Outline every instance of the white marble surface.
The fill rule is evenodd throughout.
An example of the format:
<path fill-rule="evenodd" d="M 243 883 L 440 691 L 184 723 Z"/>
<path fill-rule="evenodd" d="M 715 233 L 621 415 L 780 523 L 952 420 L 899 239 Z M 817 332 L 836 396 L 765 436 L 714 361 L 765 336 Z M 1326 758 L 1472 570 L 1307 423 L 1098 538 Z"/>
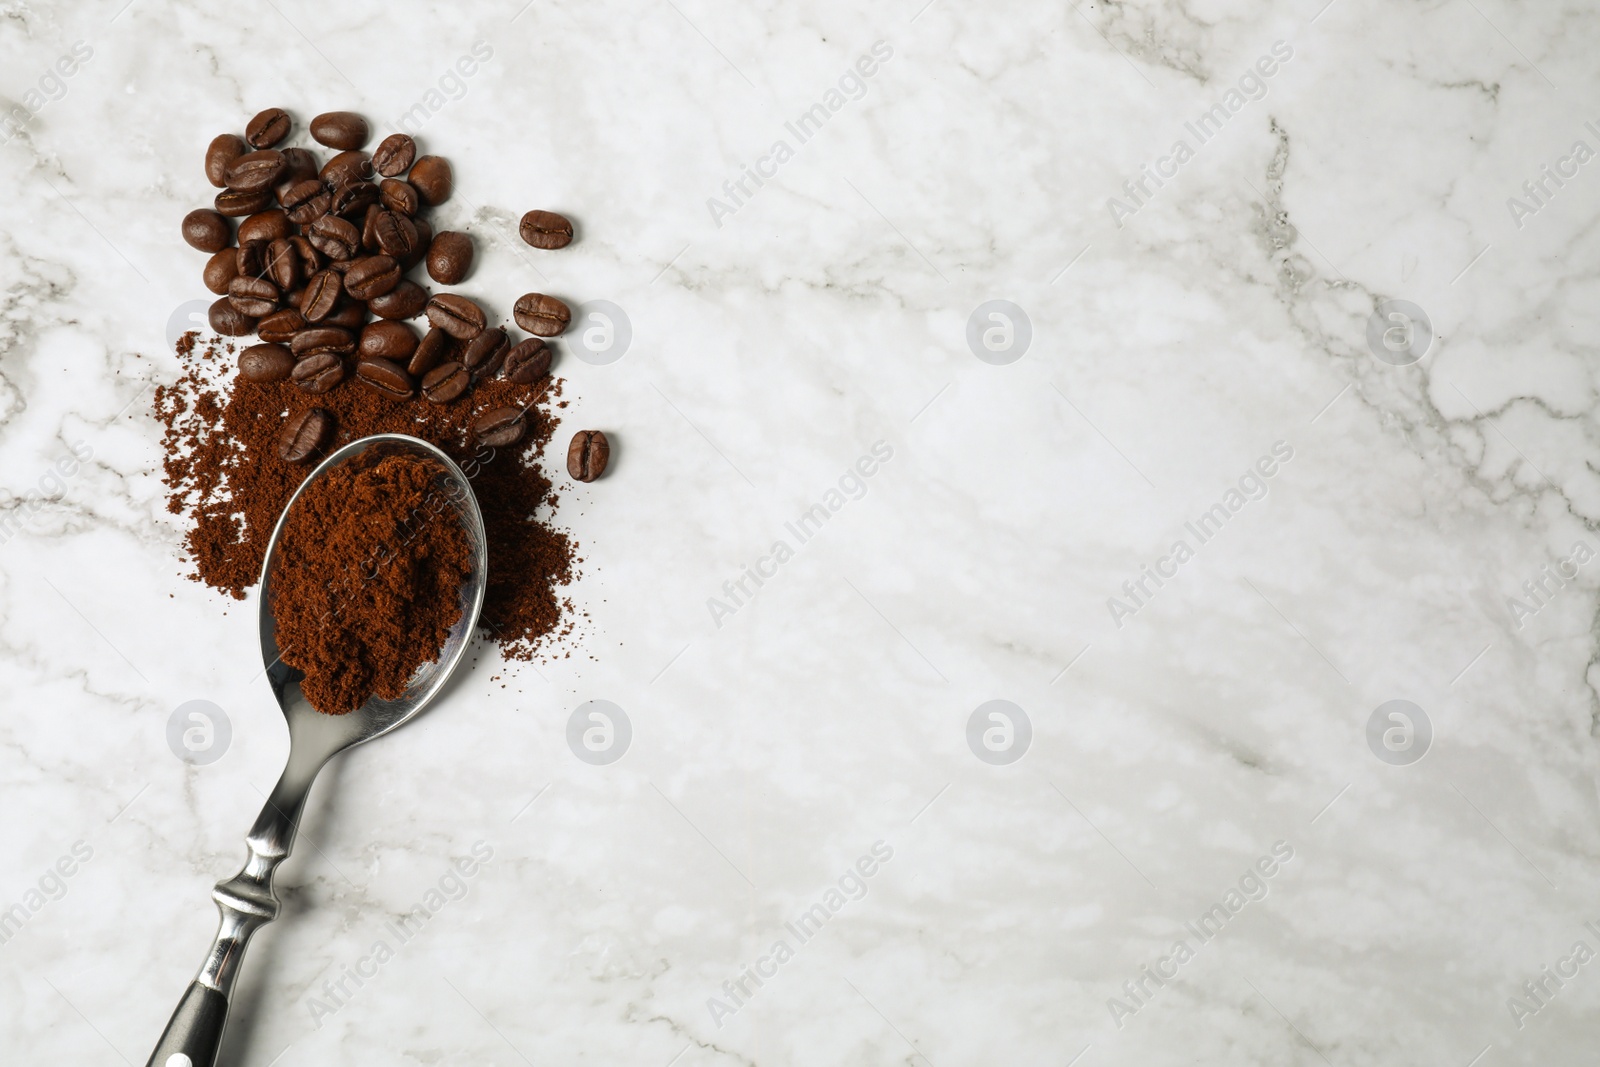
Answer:
<path fill-rule="evenodd" d="M 176 372 L 163 335 L 171 311 L 205 294 L 177 221 L 212 195 L 198 166 L 206 142 L 263 107 L 359 109 L 385 126 L 421 100 L 479 40 L 494 53 L 421 127 L 420 139 L 456 164 L 459 196 L 441 212 L 486 246 L 472 290 L 500 309 L 531 288 L 624 307 L 634 341 L 609 367 L 564 357 L 572 428 L 603 427 L 621 444 L 613 476 L 567 493 L 559 517 L 585 545 L 584 626 L 567 659 L 505 670 L 488 655 L 435 711 L 329 771 L 282 878 L 285 912 L 252 947 L 224 1059 L 229 1064 L 1114 1064 L 1539 1064 L 1584 1062 L 1600 1038 L 1600 961 L 1519 1020 L 1507 1002 L 1600 924 L 1594 563 L 1527 619 L 1506 602 L 1581 539 L 1600 547 L 1595 220 L 1600 161 L 1587 162 L 1518 227 L 1506 200 L 1582 141 L 1600 151 L 1594 8 L 1497 0 L 1022 4 L 626 3 L 372 4 L 7 4 L 0 25 L 0 95 L 37 110 L 0 151 L 0 488 L 20 529 L 0 546 L 0 907 L 54 891 L 0 949 L 0 1041 L 7 1063 L 141 1064 L 213 933 L 209 886 L 238 867 L 244 834 L 287 751 L 283 725 L 257 672 L 253 610 L 181 579 L 146 390 Z M 1120 629 L 1106 604 L 1281 440 L 1294 457 Z M 880 440 L 893 456 L 743 607 L 716 626 L 707 605 Z M 330 1018 L 318 999 L 481 840 L 494 857 Z M 1425 308 L 1437 335 L 1421 364 L 1395 368 L 1368 351 L 1366 320 L 1391 297 Z M 580 763 L 564 742 L 568 714 L 591 698 L 625 707 L 635 737 L 613 766 Z M 1392 767 L 1368 750 L 1367 718 L 1391 698 L 1423 707 L 1435 737 L 1420 763 Z M 964 740 L 968 715 L 992 698 L 1026 709 L 1032 747 L 1009 767 L 980 763 Z M 967 318 L 991 298 L 1024 307 L 1034 334 L 1023 359 L 993 367 L 967 350 Z M 195 698 L 226 709 L 233 742 L 217 763 L 190 767 L 166 747 L 168 715 Z M 893 855 L 806 945 L 784 930 L 879 840 Z M 1209 943 L 1184 932 L 1281 840 L 1294 855 Z M 535 260 L 505 243 L 506 221 L 538 205 L 578 219 L 580 242 Z M 807 144 L 785 130 L 880 40 L 893 54 Z M 1293 53 L 1204 145 L 1186 130 L 1281 40 Z M 735 1015 L 715 1020 L 707 1002 L 783 937 L 798 950 Z M 1183 138 L 1195 152 L 1118 228 L 1107 202 Z M 783 138 L 796 150 L 731 216 L 706 204 Z M 1141 1004 L 1121 988 L 1188 935 L 1195 956 Z M 80 440 L 93 459 L 59 484 L 47 472 Z M 59 84 L 45 76 L 81 40 L 93 54 Z M 57 884 L 48 871 L 77 844 L 90 858 Z"/>

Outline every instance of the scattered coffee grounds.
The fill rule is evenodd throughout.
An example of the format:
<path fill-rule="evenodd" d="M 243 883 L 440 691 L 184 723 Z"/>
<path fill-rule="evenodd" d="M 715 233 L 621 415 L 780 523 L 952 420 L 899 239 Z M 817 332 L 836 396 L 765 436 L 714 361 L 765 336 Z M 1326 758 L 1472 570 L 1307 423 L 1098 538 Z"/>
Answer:
<path fill-rule="evenodd" d="M 439 466 L 415 455 L 388 455 L 367 463 L 365 453 L 350 464 L 336 467 L 307 487 L 288 514 L 273 563 L 271 606 L 282 661 L 306 674 L 300 688 L 312 706 L 327 714 L 344 714 L 357 709 L 372 695 L 391 700 L 400 699 L 418 668 L 437 659 L 452 628 L 461 619 L 461 589 L 472 569 L 469 537 L 450 507 L 440 507 Z"/>

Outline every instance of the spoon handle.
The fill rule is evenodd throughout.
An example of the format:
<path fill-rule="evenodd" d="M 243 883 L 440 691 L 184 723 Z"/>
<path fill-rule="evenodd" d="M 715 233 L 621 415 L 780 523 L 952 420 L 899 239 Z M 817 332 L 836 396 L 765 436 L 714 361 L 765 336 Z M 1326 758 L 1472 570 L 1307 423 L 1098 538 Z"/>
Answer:
<path fill-rule="evenodd" d="M 183 996 L 149 1060 L 147 1067 L 214 1067 L 226 1022 L 231 995 L 247 944 L 255 931 L 278 916 L 280 904 L 272 884 L 277 866 L 289 855 L 310 788 L 320 768 L 298 765 L 292 752 L 288 765 L 247 837 L 248 857 L 240 873 L 217 884 L 212 894 L 221 917 L 218 932 L 200 973 Z"/>

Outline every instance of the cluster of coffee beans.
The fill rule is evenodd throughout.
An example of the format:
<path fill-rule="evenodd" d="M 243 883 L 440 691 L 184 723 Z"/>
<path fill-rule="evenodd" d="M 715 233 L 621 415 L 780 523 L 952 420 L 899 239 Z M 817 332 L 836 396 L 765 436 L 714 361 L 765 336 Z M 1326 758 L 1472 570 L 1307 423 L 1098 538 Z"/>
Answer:
<path fill-rule="evenodd" d="M 475 255 L 471 237 L 451 230 L 436 233 L 422 212 L 447 200 L 453 191 L 453 172 L 445 158 L 421 155 L 412 137 L 396 132 L 366 154 L 371 129 L 361 115 L 342 111 L 317 115 L 308 126 L 312 139 L 336 153 L 322 165 L 307 147 L 281 147 L 294 125 L 287 111 L 272 107 L 249 120 L 243 137 L 224 133 L 213 140 L 206 153 L 204 171 L 218 192 L 213 209 L 197 209 L 183 218 L 182 233 L 188 244 L 211 255 L 202 275 L 208 288 L 222 297 L 209 308 L 210 325 L 221 335 L 259 337 L 239 355 L 240 375 L 254 382 L 291 381 L 311 394 L 327 393 L 350 377 L 387 398 L 448 404 L 466 395 L 477 382 L 495 375 L 528 384 L 548 374 L 552 355 L 544 339 L 563 333 L 572 318 L 568 306 L 556 297 L 531 292 L 516 300 L 513 319 L 532 336 L 516 343 L 474 301 L 454 293 L 431 294 L 406 274 L 422 263 L 435 283 L 455 286 L 467 277 Z M 278 453 L 289 463 L 313 459 L 334 437 L 333 415 L 322 408 L 312 408 L 290 417 Z M 519 234 L 532 247 L 557 250 L 572 241 L 573 225 L 558 213 L 534 210 L 522 217 Z M 527 423 L 521 410 L 494 408 L 473 421 L 472 432 L 484 443 L 502 448 L 521 439 Z M 430 328 L 422 336 L 408 323 L 424 315 Z"/>

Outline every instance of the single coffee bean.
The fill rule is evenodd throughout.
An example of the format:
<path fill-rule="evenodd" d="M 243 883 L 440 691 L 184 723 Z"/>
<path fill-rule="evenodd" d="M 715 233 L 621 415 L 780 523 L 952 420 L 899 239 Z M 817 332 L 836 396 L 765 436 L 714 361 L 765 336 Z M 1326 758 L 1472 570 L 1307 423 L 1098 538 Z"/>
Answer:
<path fill-rule="evenodd" d="M 535 293 L 530 293 L 518 298 L 514 306 L 513 316 L 518 326 L 532 334 L 543 337 L 555 336 L 564 332 L 570 322 L 571 312 L 567 305 L 556 297 Z"/>
<path fill-rule="evenodd" d="M 286 213 L 280 209 L 269 209 L 248 216 L 239 225 L 238 240 L 241 244 L 245 242 L 258 240 L 268 242 L 289 237 L 294 230 Z"/>
<path fill-rule="evenodd" d="M 352 182 L 369 180 L 373 174 L 371 162 L 364 152 L 357 151 L 343 151 L 332 157 L 323 167 L 319 175 L 331 188 L 348 184 Z"/>
<path fill-rule="evenodd" d="M 382 215 L 384 210 L 380 204 L 372 204 L 365 209 L 360 224 L 362 249 L 369 253 L 378 251 L 376 236 L 376 225 L 378 217 Z"/>
<path fill-rule="evenodd" d="M 542 210 L 533 210 L 526 213 L 519 222 L 519 233 L 526 244 L 539 249 L 557 249 L 567 246 L 573 238 L 573 227 L 570 221 L 560 214 Z"/>
<path fill-rule="evenodd" d="M 396 133 L 385 138 L 374 152 L 373 163 L 378 173 L 386 177 L 396 177 L 406 172 L 412 166 L 417 148 L 414 141 L 408 134 Z"/>
<path fill-rule="evenodd" d="M 490 377 L 499 371 L 505 359 L 509 346 L 509 340 L 504 330 L 498 327 L 492 327 L 484 330 L 468 343 L 461 360 L 475 381 Z"/>
<path fill-rule="evenodd" d="M 386 178 L 379 185 L 380 197 L 384 206 L 390 210 L 409 216 L 415 215 L 421 206 L 420 196 L 415 188 L 406 181 L 393 178 Z"/>
<path fill-rule="evenodd" d="M 315 154 L 304 148 L 292 147 L 282 149 L 286 165 L 284 174 L 279 181 L 280 188 L 286 181 L 291 183 L 318 177 L 319 165 Z"/>
<path fill-rule="evenodd" d="M 288 237 L 270 241 L 265 251 L 265 269 L 267 277 L 285 292 L 298 288 L 304 280 L 301 270 L 303 265 L 299 253 Z"/>
<path fill-rule="evenodd" d="M 306 329 L 307 323 L 296 306 L 287 306 L 264 317 L 257 323 L 256 332 L 261 341 L 282 344 L 289 344 L 297 334 Z"/>
<path fill-rule="evenodd" d="M 379 358 L 391 360 L 403 365 L 408 363 L 418 346 L 419 340 L 414 329 L 404 322 L 380 321 L 367 325 L 361 332 L 358 344 L 358 357 L 363 360 Z"/>
<path fill-rule="evenodd" d="M 259 149 L 268 149 L 280 142 L 289 134 L 291 123 L 290 116 L 281 108 L 269 108 L 258 113 L 246 125 L 245 139 L 253 147 Z"/>
<path fill-rule="evenodd" d="M 245 154 L 237 158 L 228 168 L 224 175 L 229 189 L 241 192 L 254 192 L 265 190 L 270 193 L 286 168 L 286 162 L 283 153 L 270 149 Z"/>
<path fill-rule="evenodd" d="M 403 279 L 390 292 L 374 298 L 367 303 L 373 314 L 385 319 L 407 319 L 414 318 L 423 313 L 429 298 L 426 290 L 416 283 L 408 279 Z"/>
<path fill-rule="evenodd" d="M 440 156 L 425 155 L 416 159 L 407 179 L 420 195 L 425 205 L 436 206 L 443 203 L 450 197 L 453 190 L 453 174 L 449 162 Z"/>
<path fill-rule="evenodd" d="M 357 334 L 368 322 L 369 311 L 366 304 L 357 300 L 347 299 L 337 306 L 332 314 L 323 320 L 323 325 L 337 326 Z"/>
<path fill-rule="evenodd" d="M 426 258 L 428 274 L 439 284 L 456 285 L 466 278 L 473 262 L 474 248 L 472 241 L 466 234 L 453 231 L 442 231 L 435 235 Z"/>
<path fill-rule="evenodd" d="M 325 354 L 346 355 L 355 350 L 355 337 L 350 331 L 341 328 L 318 325 L 309 327 L 296 334 L 290 343 L 291 352 L 298 361 Z"/>
<path fill-rule="evenodd" d="M 230 283 L 228 299 L 241 314 L 257 319 L 277 310 L 280 294 L 276 286 L 264 277 L 237 277 Z"/>
<path fill-rule="evenodd" d="M 379 209 L 374 216 L 370 216 L 373 220 L 373 231 L 376 247 L 384 253 L 402 261 L 416 250 L 418 243 L 417 230 L 411 219 L 394 211 Z"/>
<path fill-rule="evenodd" d="M 398 364 L 388 359 L 377 358 L 359 361 L 355 372 L 360 379 L 382 395 L 397 400 L 409 399 L 415 393 L 415 383 L 409 374 Z"/>
<path fill-rule="evenodd" d="M 426 312 L 429 322 L 459 340 L 467 341 L 478 335 L 486 325 L 486 315 L 476 303 L 458 294 L 437 294 L 428 301 Z"/>
<path fill-rule="evenodd" d="M 416 242 L 410 253 L 400 259 L 403 270 L 409 271 L 422 261 L 432 241 L 433 231 L 431 224 L 425 218 L 417 217 L 410 220 L 413 226 L 416 237 Z"/>
<path fill-rule="evenodd" d="M 248 380 L 261 383 L 288 380 L 296 362 L 287 347 L 278 343 L 261 343 L 246 347 L 241 353 L 238 360 L 239 373 Z"/>
<path fill-rule="evenodd" d="M 416 347 L 409 360 L 407 369 L 409 373 L 416 377 L 424 376 L 441 364 L 455 361 L 455 341 L 448 333 L 441 329 L 435 327 L 428 330 Z"/>
<path fill-rule="evenodd" d="M 458 362 L 450 362 L 440 365 L 425 375 L 422 382 L 422 393 L 425 399 L 436 404 L 445 404 L 453 401 L 464 395 L 471 383 L 471 374 Z"/>
<path fill-rule="evenodd" d="M 226 248 L 211 256 L 203 271 L 203 280 L 205 285 L 211 292 L 221 295 L 226 295 L 229 283 L 238 275 L 236 249 Z"/>
<path fill-rule="evenodd" d="M 297 235 L 289 238 L 290 242 L 301 262 L 301 273 L 303 277 L 308 277 L 324 267 L 324 259 L 306 237 L 301 235 Z"/>
<path fill-rule="evenodd" d="M 232 244 L 233 228 L 226 218 L 214 210 L 206 209 L 196 209 L 185 216 L 181 226 L 183 239 L 191 246 L 203 252 L 212 253 L 222 250 Z"/>
<path fill-rule="evenodd" d="M 328 214 L 316 219 L 309 228 L 308 239 L 315 248 L 332 260 L 347 260 L 360 248 L 360 232 L 353 223 L 336 215 Z"/>
<path fill-rule="evenodd" d="M 243 217 L 270 208 L 274 201 L 273 191 L 269 188 L 249 192 L 226 189 L 216 195 L 214 202 L 215 210 L 222 215 L 229 217 Z"/>
<path fill-rule="evenodd" d="M 263 277 L 266 273 L 266 254 L 268 245 L 260 240 L 242 243 L 235 251 L 237 276 L 249 278 Z"/>
<path fill-rule="evenodd" d="M 328 147 L 341 150 L 352 150 L 361 148 L 370 136 L 368 124 L 361 115 L 347 111 L 336 111 L 321 114 L 312 119 L 309 127 L 312 137 L 318 142 Z"/>
<path fill-rule="evenodd" d="M 225 296 L 214 302 L 208 309 L 208 320 L 211 327 L 216 333 L 227 336 L 244 336 L 253 333 L 257 320 L 234 307 L 229 298 Z"/>
<path fill-rule="evenodd" d="M 205 173 L 208 180 L 212 185 L 222 189 L 227 186 L 225 175 L 228 167 L 238 158 L 249 151 L 249 145 L 237 135 L 229 133 L 219 135 L 213 139 L 207 149 L 205 157 Z"/>
<path fill-rule="evenodd" d="M 332 440 L 335 427 L 334 416 L 323 408 L 310 408 L 293 415 L 286 421 L 278 442 L 278 455 L 287 463 L 302 463 L 317 456 Z"/>
<path fill-rule="evenodd" d="M 510 406 L 502 406 L 490 410 L 476 417 L 470 425 L 470 431 L 480 444 L 497 448 L 514 444 L 522 437 L 526 427 L 525 413 L 522 409 Z"/>
<path fill-rule="evenodd" d="M 295 384 L 308 391 L 317 394 L 326 393 L 342 381 L 345 376 L 345 366 L 339 356 L 330 352 L 325 352 L 301 359 L 296 365 L 291 376 Z"/>
<path fill-rule="evenodd" d="M 531 337 L 519 343 L 507 353 L 501 371 L 501 376 L 511 381 L 523 384 L 532 384 L 549 374 L 553 352 L 541 338 Z"/>
<path fill-rule="evenodd" d="M 339 186 L 333 191 L 330 211 L 334 214 L 353 219 L 364 216 L 369 206 L 378 203 L 379 195 L 377 186 L 367 181 L 358 181 Z"/>
<path fill-rule="evenodd" d="M 379 254 L 355 260 L 345 274 L 344 281 L 345 290 L 356 300 L 366 301 L 393 290 L 401 280 L 401 271 L 398 262 L 388 255 Z"/>
<path fill-rule="evenodd" d="M 277 195 L 291 222 L 306 227 L 330 210 L 332 203 L 332 194 L 320 179 L 314 177 L 296 182 L 286 187 Z"/>
<path fill-rule="evenodd" d="M 569 447 L 567 462 L 569 475 L 579 482 L 591 482 L 602 476 L 608 464 L 610 450 L 608 441 L 603 431 L 587 430 L 578 433 L 574 436 Z"/>
<path fill-rule="evenodd" d="M 299 308 L 301 313 L 308 323 L 319 323 L 332 314 L 342 292 L 342 283 L 340 275 L 330 270 L 323 270 L 312 276 L 307 283 Z"/>

